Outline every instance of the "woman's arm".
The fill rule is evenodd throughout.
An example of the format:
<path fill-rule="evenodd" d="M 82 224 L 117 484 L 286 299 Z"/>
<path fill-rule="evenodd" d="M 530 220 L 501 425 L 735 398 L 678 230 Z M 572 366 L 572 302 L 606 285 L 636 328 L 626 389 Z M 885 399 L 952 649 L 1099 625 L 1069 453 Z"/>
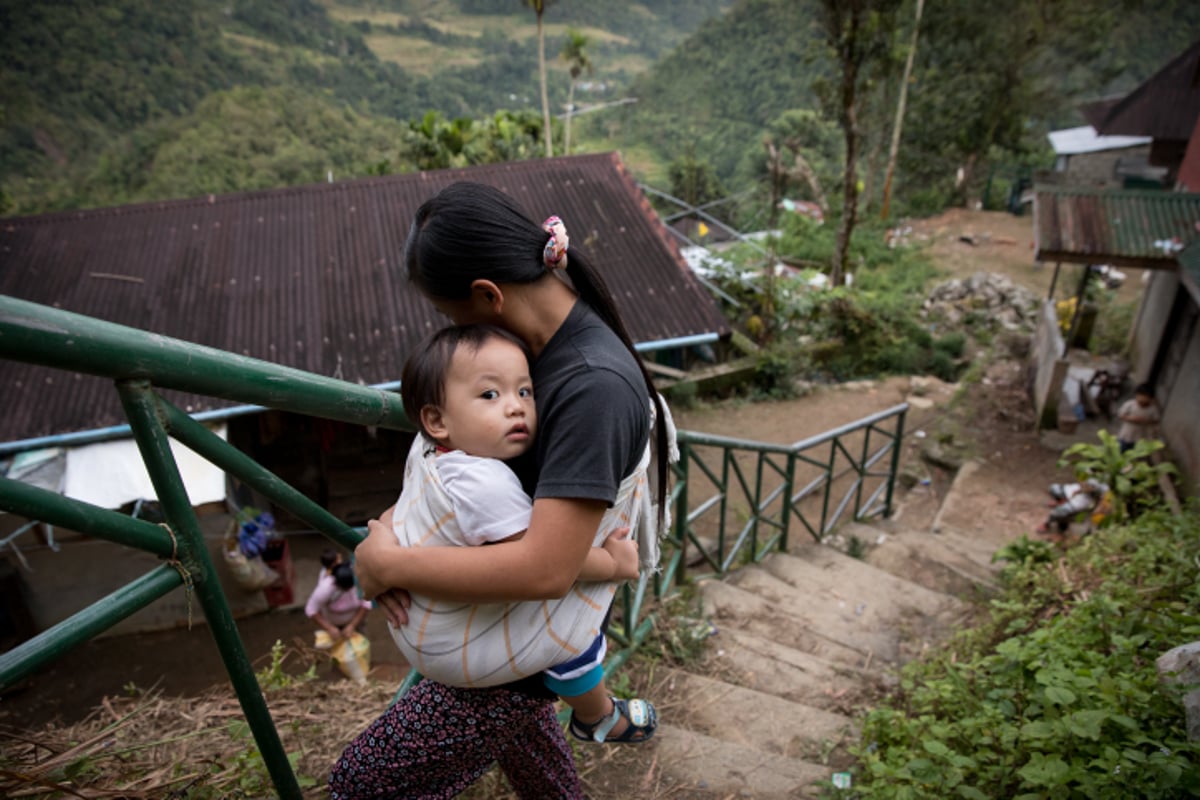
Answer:
<path fill-rule="evenodd" d="M 309 616 L 315 623 L 329 634 L 335 641 L 342 638 L 342 631 L 330 622 L 319 611 Z"/>
<path fill-rule="evenodd" d="M 373 520 L 368 525 L 368 537 L 355 550 L 356 571 L 364 596 L 373 598 L 396 586 L 442 600 L 476 603 L 559 598 L 566 594 L 579 576 L 607 505 L 601 501 L 542 497 L 534 502 L 529 528 L 521 540 L 484 547 L 401 547 L 389 525 Z"/>

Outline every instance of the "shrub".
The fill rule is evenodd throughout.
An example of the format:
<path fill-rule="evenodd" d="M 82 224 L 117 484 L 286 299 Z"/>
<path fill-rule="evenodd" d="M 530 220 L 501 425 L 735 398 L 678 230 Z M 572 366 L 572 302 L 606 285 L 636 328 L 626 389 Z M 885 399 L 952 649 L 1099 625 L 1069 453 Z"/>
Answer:
<path fill-rule="evenodd" d="M 1140 440 L 1129 450 L 1122 453 L 1117 438 L 1102 428 L 1098 433 L 1099 443 L 1084 442 L 1075 444 L 1063 451 L 1059 466 L 1072 466 L 1079 481 L 1094 479 L 1108 485 L 1112 496 L 1111 522 L 1123 522 L 1135 511 L 1155 506 L 1161 502 L 1160 475 L 1176 473 L 1175 466 L 1167 462 L 1151 463 L 1150 457 L 1165 446 L 1160 440 Z"/>
<path fill-rule="evenodd" d="M 1192 613 L 1200 597 L 1193 560 L 1200 558 L 1200 516 L 1195 508 L 1180 516 L 1152 511 L 1133 524 L 1090 536 L 1056 562 L 1046 563 L 1044 549 L 1013 552 L 1005 593 L 990 605 L 990 620 L 904 668 L 899 691 L 865 718 L 854 783 L 854 795 L 861 798 L 940 797 L 1184 798 L 1200 783 L 1200 743 L 1188 741 L 1178 690 L 1160 685 L 1153 661 L 1166 650 L 1200 637 L 1200 624 Z"/>
<path fill-rule="evenodd" d="M 1131 329 L 1136 312 L 1137 302 L 1117 302 L 1110 292 L 1099 303 L 1099 309 L 1093 329 L 1089 345 L 1091 351 L 1097 355 L 1108 356 L 1121 356 L 1126 353 Z"/>
<path fill-rule="evenodd" d="M 963 332 L 955 331 L 946 334 L 934 341 L 932 345 L 935 351 L 946 355 L 953 359 L 961 357 L 965 348 L 966 336 Z"/>

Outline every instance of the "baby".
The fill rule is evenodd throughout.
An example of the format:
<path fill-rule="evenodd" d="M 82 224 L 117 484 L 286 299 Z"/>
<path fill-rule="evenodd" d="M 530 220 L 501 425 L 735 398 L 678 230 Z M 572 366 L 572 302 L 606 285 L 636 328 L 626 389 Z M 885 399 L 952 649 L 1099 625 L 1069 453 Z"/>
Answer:
<path fill-rule="evenodd" d="M 401 393 L 407 415 L 422 428 L 406 462 L 404 488 L 391 518 L 398 539 L 404 546 L 485 546 L 522 537 L 528 526 L 532 505 L 515 473 L 501 460 L 521 456 L 531 447 L 538 423 L 528 358 L 521 341 L 497 327 L 473 325 L 442 329 L 425 342 L 408 361 L 403 372 Z M 632 527 L 632 522 L 614 523 L 611 513 L 603 523 L 570 594 L 557 600 L 469 605 L 413 595 L 409 625 L 391 629 L 399 648 L 422 675 L 449 685 L 476 687 L 502 685 L 542 671 L 544 684 L 573 709 L 570 730 L 585 741 L 638 742 L 651 738 L 657 725 L 654 707 L 644 700 L 619 700 L 609 695 L 602 676 L 606 642 L 601 629 L 618 581 L 638 578 L 638 547 L 623 534 L 608 534 L 614 527 Z M 645 462 L 622 485 L 613 508 L 628 507 L 631 494 L 645 490 Z"/>

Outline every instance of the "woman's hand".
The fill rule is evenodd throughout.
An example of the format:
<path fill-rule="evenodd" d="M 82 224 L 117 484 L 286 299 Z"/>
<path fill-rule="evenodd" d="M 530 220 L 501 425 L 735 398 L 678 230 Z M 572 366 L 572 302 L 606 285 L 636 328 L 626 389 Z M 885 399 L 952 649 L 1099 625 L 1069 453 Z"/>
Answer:
<path fill-rule="evenodd" d="M 614 530 L 605 540 L 602 547 L 612 557 L 614 564 L 613 581 L 630 580 L 636 580 L 639 575 L 639 563 L 637 543 L 628 539 L 630 528 L 624 527 Z"/>
<path fill-rule="evenodd" d="M 364 597 L 374 599 L 388 591 L 399 587 L 390 587 L 382 574 L 385 561 L 401 557 L 403 548 L 398 541 L 390 526 L 378 520 L 373 519 L 368 522 L 368 535 L 355 549 L 354 567 L 356 577 Z"/>

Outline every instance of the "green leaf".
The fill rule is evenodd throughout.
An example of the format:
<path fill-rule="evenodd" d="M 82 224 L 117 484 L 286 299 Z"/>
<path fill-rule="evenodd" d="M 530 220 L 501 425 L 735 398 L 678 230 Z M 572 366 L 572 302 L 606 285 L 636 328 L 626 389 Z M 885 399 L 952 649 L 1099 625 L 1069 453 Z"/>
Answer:
<path fill-rule="evenodd" d="M 1075 702 L 1076 698 L 1075 693 L 1065 687 L 1057 686 L 1053 686 L 1045 688 L 1045 694 L 1046 700 L 1057 705 L 1067 705 Z"/>
<path fill-rule="evenodd" d="M 950 754 L 951 750 L 943 742 L 935 740 L 923 741 L 923 747 L 928 753 L 939 756 L 946 756 Z"/>
<path fill-rule="evenodd" d="M 1138 722 L 1127 716 L 1118 714 L 1110 714 L 1109 719 L 1113 722 L 1131 731 L 1136 731 L 1140 729 Z"/>
<path fill-rule="evenodd" d="M 1122 752 L 1123 757 L 1133 762 L 1140 764 L 1146 762 L 1146 756 L 1140 751 L 1128 748 Z"/>
<path fill-rule="evenodd" d="M 989 796 L 975 788 L 970 786 L 960 784 L 956 789 L 957 794 L 966 800 L 990 800 Z"/>
<path fill-rule="evenodd" d="M 1110 716 L 1108 711 L 1094 709 L 1077 711 L 1068 716 L 1066 722 L 1068 730 L 1073 734 L 1082 738 L 1093 740 L 1099 740 L 1103 722 Z"/>
<path fill-rule="evenodd" d="M 1050 738 L 1057 735 L 1057 728 L 1053 723 L 1043 720 L 1039 720 L 1024 724 L 1021 728 L 1021 736 L 1033 739 L 1041 739 Z"/>
<path fill-rule="evenodd" d="M 1036 786 L 1055 787 L 1065 782 L 1070 772 L 1070 767 L 1058 756 L 1049 756 L 1039 753 L 1033 753 L 1030 762 L 1018 771 L 1019 775 L 1028 782 Z"/>

